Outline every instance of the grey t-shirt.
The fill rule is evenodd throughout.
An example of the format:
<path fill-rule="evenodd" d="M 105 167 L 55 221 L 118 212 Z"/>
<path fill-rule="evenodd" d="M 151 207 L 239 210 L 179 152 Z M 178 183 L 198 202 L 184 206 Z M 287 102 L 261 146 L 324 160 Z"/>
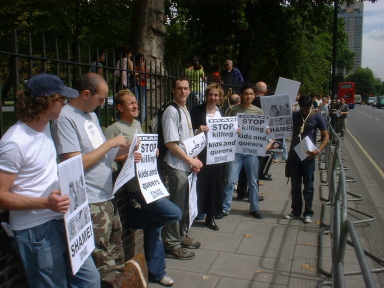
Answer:
<path fill-rule="evenodd" d="M 166 109 L 163 113 L 161 122 L 162 122 L 163 131 L 164 143 L 174 142 L 178 142 L 179 147 L 186 153 L 185 145 L 181 142 L 193 137 L 193 131 L 190 116 L 188 111 L 180 107 L 181 123 L 180 120 L 178 111 L 174 107 L 170 105 Z M 169 164 L 173 168 L 187 172 L 191 172 L 191 166 L 168 150 L 163 160 Z"/>
<path fill-rule="evenodd" d="M 106 141 L 101 129 L 97 116 L 93 113 L 87 113 L 69 105 L 65 105 L 62 110 L 59 118 L 53 122 L 52 134 L 58 155 L 68 153 L 79 152 L 83 155 L 92 152 Z M 113 159 L 112 153 L 107 153 L 101 160 L 92 167 L 85 171 L 85 177 L 87 194 L 89 203 L 96 203 L 111 200 L 114 196 L 112 192 L 112 173 L 111 166 Z"/>
<path fill-rule="evenodd" d="M 109 126 L 104 130 L 104 134 L 107 140 L 111 139 L 121 134 L 125 136 L 129 142 L 133 140 L 133 137 L 137 129 L 137 134 L 143 134 L 140 122 L 135 120 L 131 123 L 121 120 L 117 120 L 116 122 Z M 134 177 L 124 185 L 128 192 L 135 192 L 140 191 L 140 188 L 137 177 Z M 125 163 L 119 162 L 114 162 L 112 166 L 114 172 L 114 176 L 117 177 L 124 164 Z"/>

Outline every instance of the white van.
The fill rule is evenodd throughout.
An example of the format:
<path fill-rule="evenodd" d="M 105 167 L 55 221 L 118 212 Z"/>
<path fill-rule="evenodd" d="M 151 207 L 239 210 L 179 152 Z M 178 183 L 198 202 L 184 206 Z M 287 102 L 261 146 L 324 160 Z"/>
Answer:
<path fill-rule="evenodd" d="M 355 104 L 360 104 L 361 105 L 362 100 L 361 95 L 357 94 L 356 93 L 354 100 L 355 98 Z"/>

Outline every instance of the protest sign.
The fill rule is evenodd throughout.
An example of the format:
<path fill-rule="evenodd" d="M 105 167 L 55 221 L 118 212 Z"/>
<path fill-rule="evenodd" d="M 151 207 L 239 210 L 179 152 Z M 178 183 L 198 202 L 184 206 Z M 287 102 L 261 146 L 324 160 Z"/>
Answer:
<path fill-rule="evenodd" d="M 291 104 L 292 106 L 296 101 L 301 82 L 296 81 L 288 79 L 281 77 L 279 77 L 277 85 L 275 92 L 276 96 L 278 94 L 284 94 L 288 93 L 290 94 Z"/>
<path fill-rule="evenodd" d="M 91 254 L 95 247 L 93 231 L 87 196 L 82 159 L 82 155 L 78 155 L 59 164 L 58 165 L 58 171 L 60 182 L 61 195 L 68 195 L 70 202 L 70 207 L 64 217 L 65 226 L 70 259 L 73 275 L 75 275 L 85 261 Z"/>
<path fill-rule="evenodd" d="M 260 156 L 265 156 L 267 141 L 267 136 L 266 131 L 269 121 L 269 116 L 263 115 L 237 114 L 237 120 L 241 131 L 237 141 L 236 148 L 236 153 L 244 154 L 248 154 Z"/>
<path fill-rule="evenodd" d="M 188 175 L 189 191 L 189 228 L 188 226 L 189 230 L 194 220 L 198 214 L 197 201 L 197 194 L 196 190 L 197 174 L 195 173 L 190 173 L 189 177 Z"/>
<path fill-rule="evenodd" d="M 141 191 L 147 203 L 150 203 L 156 200 L 169 195 L 169 194 L 164 185 L 160 179 L 157 168 L 157 159 L 156 154 L 157 148 L 158 134 L 139 134 L 140 140 L 140 144 L 139 151 L 142 155 L 142 158 L 140 162 L 136 163 L 136 171 Z"/>
<path fill-rule="evenodd" d="M 137 129 L 132 140 L 129 150 L 128 156 L 115 182 L 114 188 L 113 189 L 113 193 L 116 193 L 120 187 L 121 187 L 131 179 L 135 176 L 134 161 L 135 147 L 137 143 Z"/>
<path fill-rule="evenodd" d="M 196 156 L 205 148 L 206 144 L 206 138 L 204 133 L 201 133 L 199 134 L 184 141 L 183 141 L 186 151 L 187 155 L 192 158 Z"/>
<path fill-rule="evenodd" d="M 207 136 L 207 154 L 206 165 L 222 163 L 233 161 L 235 157 L 236 147 L 237 132 L 238 126 L 236 117 L 223 117 L 221 118 L 207 119 L 207 125 L 209 129 Z"/>
<path fill-rule="evenodd" d="M 290 101 L 290 94 L 281 94 L 279 95 L 274 95 L 270 96 L 260 97 L 261 107 L 265 115 L 270 115 L 269 127 L 271 128 L 271 132 L 268 136 L 269 139 L 288 138 L 292 137 L 293 122 L 292 119 L 292 111 Z"/>

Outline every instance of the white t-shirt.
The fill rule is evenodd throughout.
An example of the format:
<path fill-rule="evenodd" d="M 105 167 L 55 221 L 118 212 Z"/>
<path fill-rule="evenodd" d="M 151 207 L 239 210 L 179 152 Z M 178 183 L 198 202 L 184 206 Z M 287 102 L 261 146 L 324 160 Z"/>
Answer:
<path fill-rule="evenodd" d="M 59 185 L 57 172 L 56 153 L 55 147 L 51 137 L 49 124 L 45 127 L 43 132 L 39 132 L 19 121 L 10 128 L 0 140 L 0 170 L 11 173 L 17 174 L 16 178 L 9 192 L 24 196 L 37 198 L 49 196 L 53 190 L 59 189 Z M 48 209 L 38 209 L 34 210 L 10 210 L 9 219 L 10 224 L 13 230 L 21 230 L 26 229 L 40 225 L 54 219 L 62 219 L 63 215 Z"/>

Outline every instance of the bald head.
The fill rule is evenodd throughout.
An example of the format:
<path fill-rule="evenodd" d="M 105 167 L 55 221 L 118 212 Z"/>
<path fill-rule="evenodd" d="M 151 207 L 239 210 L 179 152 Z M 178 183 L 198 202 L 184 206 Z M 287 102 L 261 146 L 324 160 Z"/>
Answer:
<path fill-rule="evenodd" d="M 256 94 L 259 95 L 264 96 L 268 91 L 267 86 L 265 82 L 259 81 L 261 82 L 257 82 L 255 86 L 256 90 Z"/>
<path fill-rule="evenodd" d="M 241 100 L 240 96 L 237 94 L 232 94 L 230 97 L 229 101 L 230 105 L 236 105 L 240 104 Z"/>

